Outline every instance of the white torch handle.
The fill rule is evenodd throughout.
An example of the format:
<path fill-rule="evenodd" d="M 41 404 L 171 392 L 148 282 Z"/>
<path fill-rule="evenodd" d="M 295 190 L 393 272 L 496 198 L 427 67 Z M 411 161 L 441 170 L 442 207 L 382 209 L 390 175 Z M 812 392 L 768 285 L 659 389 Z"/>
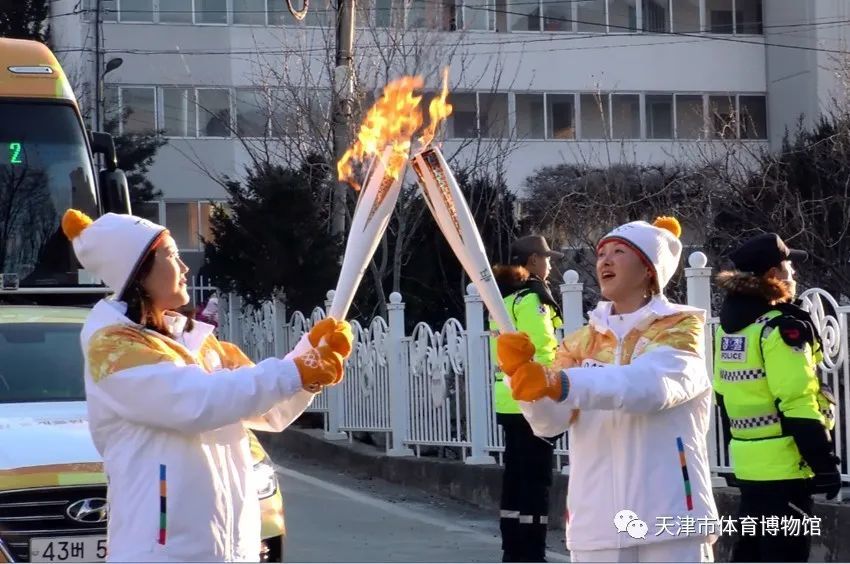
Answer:
<path fill-rule="evenodd" d="M 505 306 L 500 292 L 494 279 L 491 267 L 473 216 L 452 172 L 439 149 L 435 147 L 428 147 L 413 156 L 411 161 L 428 204 L 437 223 L 469 277 L 472 281 L 501 332 L 514 332 L 515 328 Z"/>

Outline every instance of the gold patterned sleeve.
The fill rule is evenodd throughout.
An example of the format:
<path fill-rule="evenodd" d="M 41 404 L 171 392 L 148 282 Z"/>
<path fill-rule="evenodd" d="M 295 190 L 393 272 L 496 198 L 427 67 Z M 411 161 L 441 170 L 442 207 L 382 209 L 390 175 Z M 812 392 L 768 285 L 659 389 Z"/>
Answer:
<path fill-rule="evenodd" d="M 561 370 L 576 367 L 580 362 L 580 352 L 588 337 L 588 332 L 587 327 L 583 327 L 566 336 L 558 348 L 552 366 L 556 370 Z"/>
<path fill-rule="evenodd" d="M 225 368 L 234 369 L 245 366 L 255 366 L 254 362 L 249 358 L 245 354 L 239 347 L 232 343 L 224 341 L 219 341 L 223 354 L 222 363 Z"/>
<path fill-rule="evenodd" d="M 110 375 L 120 371 L 140 366 L 156 364 L 175 360 L 170 356 L 156 347 L 153 341 L 140 332 L 129 327 L 107 327 L 94 334 L 90 340 L 86 352 L 91 376 L 95 382 L 99 382 Z"/>
<path fill-rule="evenodd" d="M 704 351 L 704 323 L 699 315 L 685 314 L 670 319 L 669 325 L 661 330 L 647 347 L 647 351 L 657 347 L 666 346 L 679 350 L 702 355 Z"/>

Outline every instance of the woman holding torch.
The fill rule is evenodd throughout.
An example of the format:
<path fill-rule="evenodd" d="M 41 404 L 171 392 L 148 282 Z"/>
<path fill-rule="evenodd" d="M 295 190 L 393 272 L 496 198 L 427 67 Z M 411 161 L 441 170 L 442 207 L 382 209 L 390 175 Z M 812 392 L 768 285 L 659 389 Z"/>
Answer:
<path fill-rule="evenodd" d="M 497 352 L 502 369 L 509 375 L 512 394 L 537 436 L 554 436 L 569 429 L 570 475 L 567 504 L 567 543 L 573 562 L 686 562 L 711 561 L 717 515 L 711 487 L 706 440 L 711 406 L 711 386 L 704 359 L 705 311 L 669 302 L 662 293 L 678 266 L 681 254 L 680 227 L 674 218 L 659 218 L 653 225 L 639 220 L 616 228 L 598 243 L 596 269 L 603 300 L 590 315 L 590 324 L 566 337 L 550 370 L 533 360 L 536 348 L 524 333 L 509 333 L 498 337 Z"/>
<path fill-rule="evenodd" d="M 76 210 L 67 211 L 61 223 L 82 266 L 105 282 L 116 294 L 95 304 L 80 334 L 85 361 L 85 383 L 90 429 L 96 447 L 102 456 L 109 485 L 108 559 L 112 561 L 258 561 L 260 546 L 260 510 L 246 428 L 280 432 L 304 411 L 317 391 L 342 380 L 344 359 L 351 351 L 351 330 L 346 323 L 329 319 L 319 323 L 287 359 L 269 358 L 254 366 L 236 346 L 217 340 L 208 324 L 196 322 L 189 328 L 187 318 L 175 312 L 189 301 L 186 286 L 187 267 L 180 259 L 173 239 L 164 227 L 134 216 L 107 214 L 94 221 Z"/>

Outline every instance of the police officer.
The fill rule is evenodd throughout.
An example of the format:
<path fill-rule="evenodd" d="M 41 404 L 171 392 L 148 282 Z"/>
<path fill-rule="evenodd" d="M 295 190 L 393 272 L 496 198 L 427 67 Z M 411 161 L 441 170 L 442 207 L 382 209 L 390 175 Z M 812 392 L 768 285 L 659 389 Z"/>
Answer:
<path fill-rule="evenodd" d="M 498 372 L 495 376 L 493 395 L 497 421 L 503 429 L 505 446 L 500 519 L 504 562 L 544 562 L 548 523 L 549 491 L 552 481 L 554 443 L 558 437 L 546 439 L 535 436 L 503 379 L 505 374 Z M 528 334 L 536 348 L 536 360 L 546 366 L 553 361 L 558 344 L 555 332 L 562 324 L 560 308 L 546 281 L 551 271 L 551 257 L 560 258 L 564 254 L 550 249 L 544 236 L 528 235 L 515 241 L 511 248 L 510 264 L 494 267 L 494 274 L 504 298 L 504 302 L 517 330 Z M 491 339 L 491 344 L 495 366 L 495 339 Z M 491 323 L 491 329 L 496 330 L 495 324 Z"/>
<path fill-rule="evenodd" d="M 727 292 L 720 314 L 720 326 L 716 333 L 714 383 L 730 453 L 736 480 L 741 492 L 740 517 L 754 517 L 757 521 L 757 536 L 740 536 L 733 550 L 733 561 L 759 562 L 772 561 L 807 562 L 811 540 L 809 535 L 762 535 L 762 517 L 806 519 L 812 515 L 812 493 L 825 493 L 828 499 L 835 498 L 841 486 L 838 464 L 830 434 L 834 422 L 833 395 L 819 379 L 816 369 L 822 353 L 818 332 L 809 314 L 794 303 L 796 288 L 794 262 L 806 261 L 807 253 L 788 248 L 778 235 L 770 233 L 751 238 L 729 255 L 735 270 L 720 273 L 717 284 Z"/>

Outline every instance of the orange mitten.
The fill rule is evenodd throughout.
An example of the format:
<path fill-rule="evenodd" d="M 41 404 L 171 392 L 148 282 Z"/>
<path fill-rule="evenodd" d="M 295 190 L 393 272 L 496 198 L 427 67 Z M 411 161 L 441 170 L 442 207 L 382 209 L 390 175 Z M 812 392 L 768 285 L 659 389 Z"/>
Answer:
<path fill-rule="evenodd" d="M 303 388 L 308 391 L 316 393 L 324 386 L 338 384 L 343 378 L 343 357 L 327 345 L 320 345 L 292 359 L 297 366 L 301 379 Z"/>
<path fill-rule="evenodd" d="M 561 372 L 548 370 L 536 362 L 527 362 L 516 369 L 514 373 L 510 375 L 510 386 L 513 398 L 518 401 L 532 402 L 547 397 L 557 401 L 563 401 L 562 393 L 563 389 Z"/>
<path fill-rule="evenodd" d="M 308 335 L 308 339 L 310 343 L 314 348 L 319 346 L 323 338 L 327 345 L 331 347 L 335 352 L 341 355 L 344 359 L 350 356 L 352 349 L 353 335 L 350 324 L 345 321 L 338 321 L 333 318 L 327 318 L 317 322 Z"/>
<path fill-rule="evenodd" d="M 529 336 L 524 333 L 517 332 L 515 333 L 505 333 L 498 336 L 496 344 L 496 352 L 498 361 L 501 368 L 508 376 L 513 376 L 513 373 L 521 366 L 531 361 L 535 352 L 535 348 Z"/>

